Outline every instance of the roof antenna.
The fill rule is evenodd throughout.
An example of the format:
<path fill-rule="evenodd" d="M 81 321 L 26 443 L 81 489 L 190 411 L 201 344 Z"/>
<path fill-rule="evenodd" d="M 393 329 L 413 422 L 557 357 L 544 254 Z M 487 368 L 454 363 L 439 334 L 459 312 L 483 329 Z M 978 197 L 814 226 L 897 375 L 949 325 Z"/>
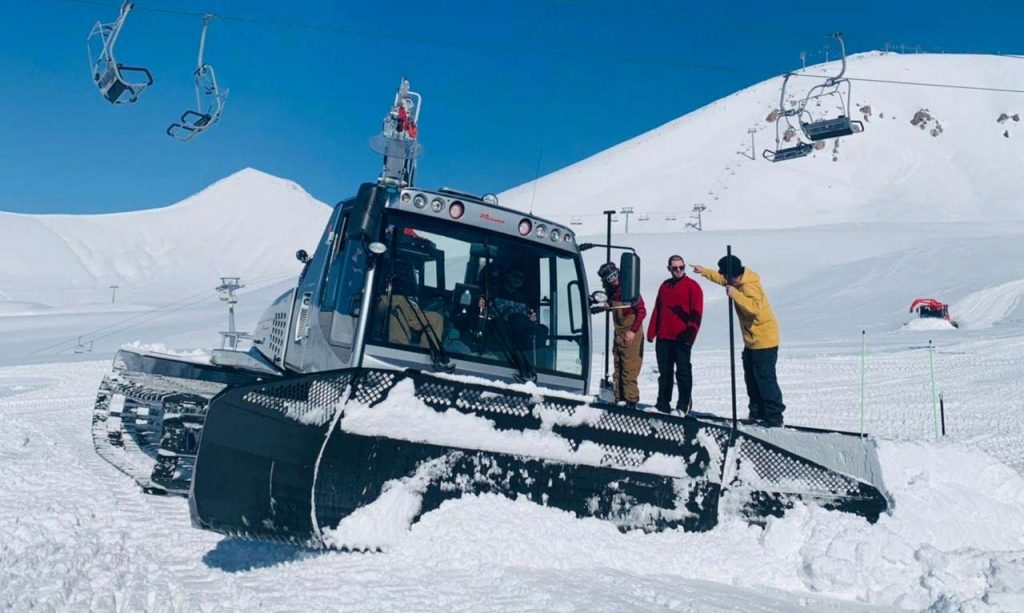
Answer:
<path fill-rule="evenodd" d="M 540 147 L 539 149 L 534 182 L 533 193 L 531 198 L 530 211 L 529 210 L 530 215 L 533 215 L 534 204 L 537 190 L 537 185 L 539 181 L 539 175 L 543 151 L 543 147 Z"/>
<path fill-rule="evenodd" d="M 381 133 L 370 139 L 369 143 L 371 150 L 383 156 L 383 169 L 378 181 L 384 185 L 409 186 L 413 185 L 417 159 L 422 155 L 423 150 L 417 140 L 422 97 L 409 89 L 409 80 L 403 77 L 391 108 L 382 122 Z"/>

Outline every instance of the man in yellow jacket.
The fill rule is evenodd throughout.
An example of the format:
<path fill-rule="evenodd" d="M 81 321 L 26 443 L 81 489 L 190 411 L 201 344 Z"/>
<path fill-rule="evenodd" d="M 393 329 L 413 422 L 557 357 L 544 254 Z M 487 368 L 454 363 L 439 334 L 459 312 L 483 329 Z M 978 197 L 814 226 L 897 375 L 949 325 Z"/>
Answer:
<path fill-rule="evenodd" d="M 742 362 L 746 387 L 749 399 L 750 420 L 759 422 L 769 427 L 779 427 L 783 425 L 783 414 L 785 407 L 777 380 L 776 367 L 780 337 L 778 324 L 762 285 L 759 274 L 743 266 L 738 257 L 730 255 L 718 260 L 718 273 L 700 265 L 692 266 L 694 271 L 713 282 L 726 287 L 727 294 L 733 300 L 734 308 L 740 323 L 745 347 L 742 353 Z"/>

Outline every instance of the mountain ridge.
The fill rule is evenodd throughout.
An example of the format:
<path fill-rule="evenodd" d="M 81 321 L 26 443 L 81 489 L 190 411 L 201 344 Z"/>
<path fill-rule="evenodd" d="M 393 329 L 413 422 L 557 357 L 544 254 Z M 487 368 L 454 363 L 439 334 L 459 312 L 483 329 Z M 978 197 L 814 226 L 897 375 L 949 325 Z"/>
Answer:
<path fill-rule="evenodd" d="M 594 234 L 604 230 L 603 210 L 632 205 L 631 232 L 685 231 L 693 205 L 703 203 L 707 208 L 702 218 L 703 229 L 761 229 L 857 222 L 1024 220 L 1024 205 L 1017 196 L 1024 190 L 1024 130 L 1024 97 L 1021 93 L 933 87 L 878 82 L 891 81 L 1024 90 L 1024 64 L 1018 59 L 1000 56 L 917 54 L 912 55 L 873 52 L 849 56 L 846 76 L 853 80 L 849 106 L 853 118 L 865 121 L 865 132 L 829 142 L 807 158 L 773 164 L 761 158 L 763 149 L 775 147 L 775 123 L 767 120 L 779 103 L 781 76 L 762 81 L 569 166 L 501 193 L 502 204 L 524 211 L 531 207 L 540 215 L 575 226 L 579 234 Z M 801 78 L 791 79 L 787 95 L 790 104 L 827 75 L 838 73 L 838 61 L 800 70 Z M 748 129 L 754 130 L 754 151 Z"/>

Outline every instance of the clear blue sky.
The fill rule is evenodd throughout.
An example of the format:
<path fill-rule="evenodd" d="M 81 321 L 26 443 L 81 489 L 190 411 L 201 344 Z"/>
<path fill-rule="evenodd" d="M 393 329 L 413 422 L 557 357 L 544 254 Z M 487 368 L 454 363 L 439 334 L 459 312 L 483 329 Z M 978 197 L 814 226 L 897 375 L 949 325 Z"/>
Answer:
<path fill-rule="evenodd" d="M 148 66 L 157 81 L 135 105 L 112 106 L 92 86 L 85 49 L 85 38 L 95 20 L 112 21 L 120 2 L 2 1 L 5 25 L 0 64 L 0 210 L 36 213 L 112 212 L 168 205 L 247 165 L 298 182 L 319 199 L 332 203 L 353 193 L 360 182 L 376 178 L 380 161 L 365 145 L 376 131 L 403 74 L 424 97 L 420 137 L 426 151 L 417 176 L 420 185 L 496 192 L 534 178 L 541 149 L 540 173 L 554 171 L 760 80 L 799 66 L 800 51 L 819 62 L 828 31 L 843 30 L 851 53 L 882 48 L 887 42 L 945 52 L 1023 53 L 1024 2 L 798 2 L 794 3 L 573 0 L 390 2 L 304 2 L 204 0 L 138 0 L 117 48 L 122 63 Z M 264 22 L 295 22 L 345 30 L 340 32 L 215 19 L 209 33 L 206 56 L 231 94 L 221 123 L 189 144 L 177 143 L 164 134 L 165 127 L 192 104 L 191 83 L 201 19 L 145 9 L 206 12 Z"/>

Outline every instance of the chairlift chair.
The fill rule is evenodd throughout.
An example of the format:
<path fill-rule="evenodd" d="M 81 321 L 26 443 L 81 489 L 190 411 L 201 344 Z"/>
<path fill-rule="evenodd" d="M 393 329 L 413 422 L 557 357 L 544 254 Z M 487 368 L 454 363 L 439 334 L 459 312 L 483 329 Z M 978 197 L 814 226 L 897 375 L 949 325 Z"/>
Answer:
<path fill-rule="evenodd" d="M 132 2 L 125 0 L 121 7 L 118 18 L 113 22 L 107 23 L 97 22 L 93 27 L 87 39 L 87 46 L 93 79 L 103 97 L 113 104 L 127 104 L 136 102 L 140 94 L 154 82 L 151 74 L 145 67 L 126 66 L 117 61 L 114 54 L 114 49 L 127 17 L 134 7 Z M 125 73 L 134 73 L 143 76 L 145 81 L 130 81 L 125 78 Z"/>
<path fill-rule="evenodd" d="M 206 14 L 203 19 L 197 63 L 194 73 L 194 84 L 197 110 L 187 110 L 181 116 L 178 122 L 170 124 L 165 133 L 177 140 L 187 142 L 206 130 L 220 119 L 229 90 L 221 90 L 218 85 L 215 72 L 212 66 L 203 61 L 205 42 L 209 23 L 214 15 Z"/>
<path fill-rule="evenodd" d="M 789 80 L 793 73 L 787 73 L 784 78 L 780 94 L 780 100 L 775 123 L 776 132 L 775 145 L 775 150 L 765 149 L 761 155 L 770 162 L 780 162 L 805 157 L 813 151 L 813 146 L 798 139 L 795 145 L 783 148 L 783 135 L 789 127 L 794 127 L 791 118 L 798 116 L 801 111 L 801 106 L 787 108 L 785 97 L 786 88 Z"/>
<path fill-rule="evenodd" d="M 847 136 L 864 131 L 863 122 L 850 119 L 851 82 L 843 77 L 846 69 L 846 59 L 845 44 L 841 34 L 837 32 L 831 35 L 839 42 L 841 60 L 841 68 L 838 74 L 811 88 L 799 107 L 800 126 L 806 138 L 812 142 Z M 829 118 L 816 118 L 808 109 L 809 102 L 819 102 L 833 98 L 838 100 L 837 106 L 841 115 Z"/>

